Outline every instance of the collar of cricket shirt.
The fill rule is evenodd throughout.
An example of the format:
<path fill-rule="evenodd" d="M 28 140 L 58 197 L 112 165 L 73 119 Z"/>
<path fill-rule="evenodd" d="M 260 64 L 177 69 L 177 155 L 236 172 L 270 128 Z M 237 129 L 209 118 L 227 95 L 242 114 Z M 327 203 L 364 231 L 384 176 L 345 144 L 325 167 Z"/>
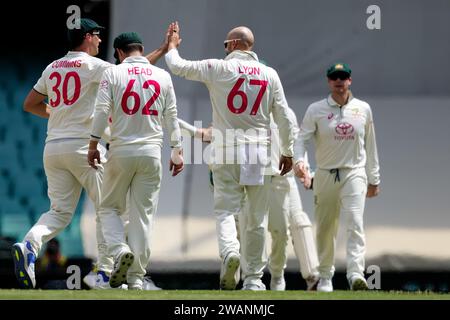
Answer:
<path fill-rule="evenodd" d="M 88 56 L 90 55 L 86 52 L 82 51 L 68 51 L 66 55 L 66 56 L 83 55 Z"/>
<path fill-rule="evenodd" d="M 140 63 L 149 64 L 149 62 L 147 58 L 143 56 L 130 56 L 126 58 L 121 62 L 124 63 Z"/>
<path fill-rule="evenodd" d="M 329 94 L 327 98 L 327 102 L 329 106 L 334 107 L 341 107 L 341 105 L 340 105 L 333 99 L 331 94 Z M 346 105 L 348 105 L 354 97 L 351 91 L 349 89 L 349 97 L 348 101 Z"/>
<path fill-rule="evenodd" d="M 251 51 L 234 50 L 234 51 L 229 54 L 225 57 L 225 60 L 228 60 L 236 58 L 238 59 L 247 60 L 254 60 L 259 61 L 257 54 L 255 52 Z"/>

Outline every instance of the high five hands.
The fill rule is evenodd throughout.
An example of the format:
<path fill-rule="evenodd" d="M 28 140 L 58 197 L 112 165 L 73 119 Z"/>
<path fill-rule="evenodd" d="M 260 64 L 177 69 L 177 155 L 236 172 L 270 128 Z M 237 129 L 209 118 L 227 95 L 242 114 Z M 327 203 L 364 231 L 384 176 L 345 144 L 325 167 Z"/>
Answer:
<path fill-rule="evenodd" d="M 168 50 L 175 49 L 173 48 L 178 48 L 182 40 L 180 37 L 180 28 L 177 21 L 169 24 L 169 25 L 166 36 L 168 43 Z"/>

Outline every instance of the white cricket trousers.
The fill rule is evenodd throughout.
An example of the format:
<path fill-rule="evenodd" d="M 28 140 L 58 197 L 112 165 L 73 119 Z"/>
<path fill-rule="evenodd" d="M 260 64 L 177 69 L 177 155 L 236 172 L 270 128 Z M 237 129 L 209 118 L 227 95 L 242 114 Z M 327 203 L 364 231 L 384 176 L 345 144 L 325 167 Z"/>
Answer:
<path fill-rule="evenodd" d="M 87 158 L 88 144 L 89 140 L 85 139 L 66 139 L 59 142 L 50 142 L 46 144 L 44 151 L 43 162 L 48 184 L 48 196 L 50 200 L 50 208 L 48 212 L 44 213 L 26 235 L 23 241 L 30 241 L 34 251 L 38 254 L 43 244 L 55 237 L 70 223 L 77 206 L 81 193 L 82 187 L 86 190 L 88 197 L 93 201 L 97 213 L 96 220 L 96 231 L 98 250 L 99 255 L 98 260 L 98 269 L 111 272 L 113 265 L 113 261 L 111 257 L 107 255 L 107 247 L 101 231 L 101 226 L 98 215 L 98 210 L 100 202 L 100 195 L 103 173 L 103 167 L 99 164 L 99 169 L 95 170 L 88 165 Z M 102 157 L 102 162 L 106 161 L 104 157 L 105 149 L 101 146 L 99 147 Z"/>
<path fill-rule="evenodd" d="M 317 276 L 317 253 L 314 240 L 311 221 L 307 215 L 303 210 L 301 200 L 296 181 L 294 176 L 282 177 L 284 176 L 272 176 L 269 199 L 269 207 L 268 230 L 272 239 L 272 244 L 270 253 L 268 266 L 272 277 L 282 277 L 286 268 L 287 254 L 287 247 L 290 229 L 294 246 L 294 250 L 300 263 L 301 274 L 304 279 Z M 239 224 L 240 230 L 245 230 L 246 226 L 246 222 L 245 215 L 240 215 L 239 220 Z M 299 243 L 294 243 L 299 237 L 303 237 Z M 240 233 L 241 239 L 245 239 L 245 235 Z M 244 210 L 248 210 L 248 206 L 244 206 Z"/>
<path fill-rule="evenodd" d="M 281 176 L 273 176 L 269 205 L 269 223 L 268 228 L 272 238 L 272 246 L 269 261 L 269 269 L 273 277 L 278 277 L 283 275 L 287 259 L 287 247 L 289 230 L 290 230 L 295 251 L 300 264 L 301 274 L 304 279 L 317 276 L 317 252 L 314 243 L 311 221 L 303 209 L 298 187 L 294 176 L 283 177 Z M 294 243 L 299 240 L 299 236 L 308 239 L 301 239 L 300 243 Z"/>
<path fill-rule="evenodd" d="M 123 157 L 117 156 L 112 153 L 105 167 L 104 183 L 102 190 L 103 197 L 100 207 L 99 213 L 102 224 L 103 232 L 108 248 L 108 253 L 116 259 L 119 254 L 125 251 L 134 253 L 134 261 L 128 272 L 127 283 L 133 285 L 142 285 L 151 252 L 151 241 L 153 218 L 157 208 L 162 173 L 161 162 L 159 158 L 147 156 L 135 156 Z M 120 216 L 126 212 L 128 190 L 129 194 L 128 200 L 129 214 L 128 233 L 125 235 L 124 224 Z"/>
<path fill-rule="evenodd" d="M 240 164 L 213 164 L 212 169 L 214 180 L 214 210 L 216 218 L 216 226 L 220 256 L 223 260 L 231 252 L 240 253 L 240 247 L 234 215 L 239 214 L 241 210 L 244 201 L 248 201 L 249 210 L 246 212 L 247 226 L 245 233 L 246 240 L 243 244 L 245 247 L 245 260 L 247 263 L 247 268 L 245 276 L 244 284 L 257 283 L 263 277 L 263 271 L 267 261 L 265 254 L 265 248 L 267 227 L 268 211 L 268 203 L 270 187 L 270 176 L 264 176 L 264 185 L 253 186 L 239 185 L 240 173 Z"/>
<path fill-rule="evenodd" d="M 331 170 L 318 169 L 314 178 L 314 187 L 315 217 L 317 225 L 316 233 L 317 247 L 319 259 L 319 269 L 320 277 L 330 279 L 333 277 L 335 269 L 334 265 L 335 257 L 336 237 L 338 229 L 340 215 L 343 215 L 346 229 L 346 245 L 347 279 L 350 281 L 353 276 L 363 277 L 365 266 L 365 237 L 363 227 L 363 215 L 367 190 L 367 179 L 365 168 L 359 168 L 355 169 L 342 169 L 330 171 Z"/>

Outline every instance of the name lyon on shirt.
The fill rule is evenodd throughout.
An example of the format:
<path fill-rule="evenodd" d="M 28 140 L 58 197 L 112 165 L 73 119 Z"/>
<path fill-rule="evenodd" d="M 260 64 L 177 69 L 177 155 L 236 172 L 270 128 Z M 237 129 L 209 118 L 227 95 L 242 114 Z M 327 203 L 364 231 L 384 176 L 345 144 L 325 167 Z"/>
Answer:
<path fill-rule="evenodd" d="M 260 75 L 260 68 L 258 67 L 240 66 L 238 68 L 238 72 L 241 74 L 258 75 Z"/>

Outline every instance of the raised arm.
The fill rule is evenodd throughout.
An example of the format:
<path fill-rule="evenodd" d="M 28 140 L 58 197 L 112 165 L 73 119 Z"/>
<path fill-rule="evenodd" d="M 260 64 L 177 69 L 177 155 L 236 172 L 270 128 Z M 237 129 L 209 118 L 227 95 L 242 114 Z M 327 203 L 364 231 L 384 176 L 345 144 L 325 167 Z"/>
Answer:
<path fill-rule="evenodd" d="M 145 56 L 149 61 L 153 65 L 157 63 L 157 62 L 163 55 L 167 53 L 168 49 L 169 39 L 170 29 L 171 31 L 171 26 L 170 24 L 165 34 L 164 40 L 160 47 L 154 50 Z"/>
<path fill-rule="evenodd" d="M 190 80 L 205 82 L 210 82 L 214 80 L 216 75 L 222 70 L 222 60 L 212 59 L 197 61 L 191 61 L 181 58 L 177 49 L 181 41 L 178 23 L 173 23 L 169 26 L 168 47 L 168 51 L 165 57 L 166 64 L 172 73 Z"/>

